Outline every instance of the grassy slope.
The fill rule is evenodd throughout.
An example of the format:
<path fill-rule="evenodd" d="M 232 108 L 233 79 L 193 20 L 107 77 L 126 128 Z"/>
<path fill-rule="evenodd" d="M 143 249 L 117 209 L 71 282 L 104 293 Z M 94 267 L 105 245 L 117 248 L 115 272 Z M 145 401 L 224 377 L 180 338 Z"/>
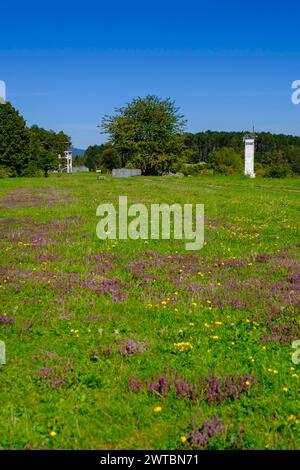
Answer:
<path fill-rule="evenodd" d="M 226 432 L 211 442 L 210 447 L 230 448 L 230 438 L 243 433 L 241 448 L 298 448 L 299 443 L 299 403 L 297 399 L 299 367 L 291 362 L 291 342 L 299 333 L 295 307 L 297 290 L 286 278 L 296 271 L 300 190 L 299 179 L 273 180 L 246 180 L 242 178 L 144 178 L 98 181 L 94 175 L 54 176 L 47 179 L 18 179 L 0 180 L 0 210 L 0 314 L 12 319 L 12 323 L 0 324 L 0 338 L 7 343 L 7 364 L 0 367 L 0 448 L 83 448 L 87 449 L 116 448 L 182 448 L 181 436 L 188 436 L 191 428 L 217 413 L 227 427 Z M 104 202 L 117 202 L 118 195 L 127 195 L 130 202 L 205 203 L 206 245 L 197 255 L 198 261 L 180 258 L 196 254 L 185 251 L 182 241 L 144 241 L 100 242 L 95 235 L 97 205 Z M 165 373 L 165 366 L 192 380 L 195 374 L 207 376 L 209 369 L 218 376 L 250 373 L 258 381 L 234 401 L 228 399 L 218 403 L 209 403 L 202 397 L 195 401 L 178 397 L 172 390 L 165 396 L 145 392 L 133 393 L 128 391 L 128 379 L 134 375 L 139 379 L 156 377 Z M 117 294 L 127 292 L 127 299 L 112 301 L 111 295 L 94 292 L 92 279 L 101 280 L 101 276 L 125 281 L 127 287 L 116 285 Z M 122 340 L 147 341 L 147 351 L 127 356 L 119 352 Z M 182 352 L 173 344 L 183 341 L 193 346 Z M 189 288 L 191 282 L 204 285 L 204 290 L 192 292 Z M 94 261 L 89 254 L 109 253 L 103 260 Z M 160 258 L 143 255 L 146 250 L 168 255 Z M 273 331 L 277 337 L 264 343 L 262 339 Z M 88 280 L 84 287 L 78 285 L 78 279 Z M 154 413 L 155 406 L 162 406 L 161 412 Z M 102 353 L 108 345 L 112 354 Z M 128 263 L 145 260 L 134 266 Z M 233 286 L 232 279 L 242 284 Z M 257 254 L 267 255 L 259 260 Z"/>

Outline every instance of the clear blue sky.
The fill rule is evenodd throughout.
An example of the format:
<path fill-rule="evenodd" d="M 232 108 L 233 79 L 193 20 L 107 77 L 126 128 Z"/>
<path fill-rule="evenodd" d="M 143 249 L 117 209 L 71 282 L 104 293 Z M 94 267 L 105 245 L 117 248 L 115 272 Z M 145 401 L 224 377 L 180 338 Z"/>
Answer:
<path fill-rule="evenodd" d="M 175 99 L 188 120 L 188 130 L 194 132 L 204 130 L 243 130 L 251 128 L 253 121 L 257 130 L 300 134 L 300 107 L 291 103 L 291 82 L 300 78 L 300 2 L 244 1 L 229 1 L 135 1 L 89 1 L 82 2 L 52 0 L 51 2 L 31 1 L 18 2 L 6 1 L 0 8 L 0 78 L 6 82 L 8 100 L 21 111 L 28 123 L 63 131 L 71 135 L 74 146 L 85 148 L 89 145 L 105 141 L 106 137 L 100 134 L 97 127 L 103 115 L 122 105 L 134 97 L 154 94 Z"/>

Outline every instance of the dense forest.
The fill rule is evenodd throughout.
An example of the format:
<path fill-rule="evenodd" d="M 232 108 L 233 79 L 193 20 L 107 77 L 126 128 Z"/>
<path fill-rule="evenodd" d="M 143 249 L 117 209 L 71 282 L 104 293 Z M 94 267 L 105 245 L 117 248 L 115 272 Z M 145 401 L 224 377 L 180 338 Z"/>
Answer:
<path fill-rule="evenodd" d="M 243 152 L 244 148 L 243 137 L 249 132 L 227 132 L 207 131 L 193 134 L 189 133 L 184 134 L 185 145 L 193 151 L 192 161 L 189 163 L 196 163 L 202 161 L 206 162 L 209 154 L 223 147 L 230 147 L 239 152 Z M 288 160 L 288 150 L 292 148 L 300 150 L 300 137 L 296 136 L 280 134 L 273 134 L 268 132 L 256 133 L 256 158 L 257 162 L 261 163 L 268 152 L 282 152 L 287 155 L 287 162 Z"/>
<path fill-rule="evenodd" d="M 280 134 L 274 134 L 267 132 L 256 133 L 255 148 L 255 161 L 256 171 L 264 176 L 285 176 L 288 174 L 300 174 L 300 137 L 296 136 Z M 233 151 L 237 154 L 243 156 L 244 150 L 244 136 L 249 132 L 225 132 L 207 131 L 194 134 L 190 133 L 184 134 L 184 143 L 189 150 L 188 163 L 198 164 L 203 161 L 207 167 L 214 168 L 213 160 L 218 156 L 223 148 L 232 149 L 232 155 L 234 155 Z"/>
<path fill-rule="evenodd" d="M 183 142 L 183 150 L 180 158 L 170 170 L 181 171 L 185 174 L 207 174 L 220 173 L 231 174 L 243 172 L 244 138 L 249 132 L 206 131 L 197 133 L 183 133 L 180 137 Z M 256 173 L 261 176 L 282 177 L 289 175 L 300 175 L 300 137 L 296 136 L 263 132 L 255 135 L 255 165 Z M 106 162 L 106 150 L 112 148 L 111 143 L 89 146 L 83 157 L 78 157 L 78 164 L 84 164 L 92 171 L 99 167 L 104 171 L 120 164 L 118 156 L 115 152 L 110 152 L 111 160 L 108 166 Z M 220 160 L 225 162 L 225 166 L 220 165 Z"/>

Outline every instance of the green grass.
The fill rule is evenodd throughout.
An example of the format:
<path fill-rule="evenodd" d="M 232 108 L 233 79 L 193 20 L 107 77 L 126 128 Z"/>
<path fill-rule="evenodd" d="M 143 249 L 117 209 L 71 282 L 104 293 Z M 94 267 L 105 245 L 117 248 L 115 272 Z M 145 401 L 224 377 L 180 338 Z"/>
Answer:
<path fill-rule="evenodd" d="M 299 329 L 299 208 L 300 188 L 299 179 L 270 180 L 223 177 L 192 178 L 160 177 L 97 180 L 95 174 L 0 180 L 0 339 L 6 343 L 7 364 L 0 366 L 0 449 L 183 449 L 182 436 L 189 438 L 191 430 L 216 414 L 222 419 L 225 431 L 208 442 L 206 448 L 295 449 L 300 445 L 299 431 L 300 414 L 298 397 L 300 370 L 292 361 L 292 340 L 300 338 Z M 119 195 L 128 195 L 128 203 L 205 203 L 205 246 L 198 252 L 186 252 L 183 241 L 99 241 L 96 236 L 96 207 L 103 202 L 117 203 Z M 148 393 L 144 386 L 137 394 L 129 390 L 129 378 L 156 380 L 159 375 L 173 377 L 174 371 L 192 381 L 210 372 L 219 377 L 249 374 L 249 386 L 234 400 L 229 397 L 219 403 L 207 401 L 203 389 L 195 400 L 179 396 L 172 387 L 168 394 Z M 111 294 L 95 291 L 93 282 L 101 284 L 103 278 L 114 279 L 116 296 L 126 294 L 126 298 L 113 300 Z M 126 340 L 146 343 L 146 349 L 131 355 L 121 354 Z M 101 261 L 90 257 L 103 252 Z M 182 349 L 174 344 L 187 343 Z"/>

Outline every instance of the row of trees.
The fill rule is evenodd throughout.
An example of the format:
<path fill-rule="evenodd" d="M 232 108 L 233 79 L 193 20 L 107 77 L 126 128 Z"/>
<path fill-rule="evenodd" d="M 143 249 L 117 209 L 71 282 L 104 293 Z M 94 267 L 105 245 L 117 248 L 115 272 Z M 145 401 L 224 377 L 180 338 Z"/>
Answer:
<path fill-rule="evenodd" d="M 58 169 L 58 155 L 67 150 L 70 144 L 70 137 L 63 132 L 56 133 L 53 131 L 46 130 L 35 125 L 30 128 L 26 126 L 26 121 L 10 103 L 0 105 L 0 176 L 33 176 L 42 173 L 47 177 L 50 170 Z"/>
<path fill-rule="evenodd" d="M 256 168 L 263 174 L 267 176 L 284 176 L 289 173 L 292 174 L 300 174 L 300 137 L 288 135 L 265 133 L 263 132 L 256 135 L 256 147 L 255 160 Z M 188 133 L 184 134 L 184 139 L 185 145 L 190 149 L 190 159 L 189 163 L 197 164 L 204 161 L 208 167 L 213 168 L 218 172 L 218 160 L 222 159 L 222 155 L 231 153 L 233 166 L 235 167 L 237 172 L 242 170 L 243 164 L 244 145 L 243 140 L 245 133 L 239 132 L 215 132 L 207 131 L 194 134 Z M 240 162 L 238 162 L 238 154 L 240 157 Z M 231 151 L 225 152 L 225 148 Z M 225 172 L 227 168 L 222 168 Z"/>
<path fill-rule="evenodd" d="M 102 132 L 109 136 L 108 143 L 100 146 L 92 146 L 87 149 L 85 155 L 85 163 L 91 171 L 97 168 L 108 171 L 117 166 L 140 168 L 145 175 L 159 175 L 166 172 L 201 173 L 207 174 L 216 173 L 231 174 L 242 173 L 243 169 L 244 147 L 243 138 L 246 132 L 215 132 L 207 131 L 194 134 L 184 132 L 186 121 L 173 101 L 169 99 L 160 99 L 156 96 L 150 95 L 145 98 L 137 98 L 123 107 L 116 109 L 113 115 L 104 117 L 101 124 Z M 288 174 L 300 174 L 300 137 L 267 133 L 258 133 L 256 140 L 256 169 L 258 173 L 268 176 L 284 176 Z"/>
<path fill-rule="evenodd" d="M 154 95 L 150 95 L 145 98 L 136 98 L 125 106 L 116 109 L 114 114 L 104 116 L 101 124 L 102 132 L 109 136 L 107 143 L 88 147 L 81 162 L 93 171 L 98 168 L 109 171 L 116 167 L 141 168 L 143 175 L 161 175 L 168 172 L 182 172 L 186 174 L 210 174 L 215 173 L 234 174 L 243 172 L 244 132 L 202 132 L 194 134 L 185 132 L 186 121 L 171 98 L 161 99 Z M 58 167 L 58 154 L 62 154 L 70 146 L 70 138 L 62 132 L 57 133 L 34 126 L 27 128 L 25 119 L 8 103 L 0 106 L 0 171 L 13 175 L 33 175 L 41 171 L 47 176 L 48 172 Z M 259 133 L 256 139 L 256 172 L 268 176 L 284 176 L 288 174 L 300 174 L 300 137 Z"/>

